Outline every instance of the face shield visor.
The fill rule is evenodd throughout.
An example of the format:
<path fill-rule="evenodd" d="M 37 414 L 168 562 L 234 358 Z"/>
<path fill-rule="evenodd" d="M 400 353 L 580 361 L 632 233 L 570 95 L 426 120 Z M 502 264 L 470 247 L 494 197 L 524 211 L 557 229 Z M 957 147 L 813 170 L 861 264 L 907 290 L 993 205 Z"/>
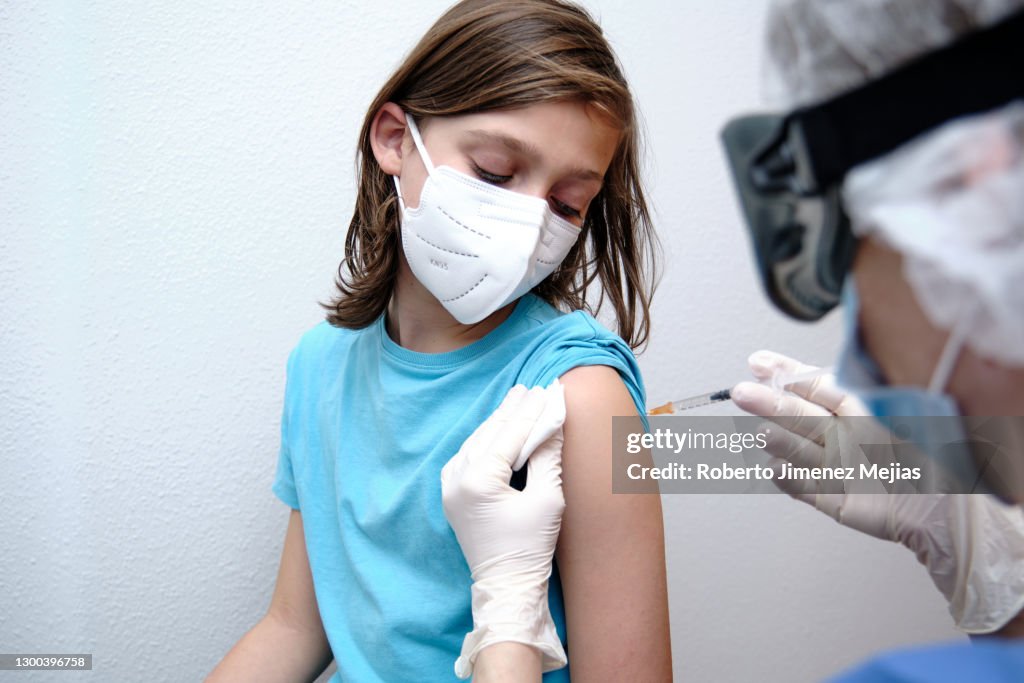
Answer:
<path fill-rule="evenodd" d="M 955 118 L 991 110 L 1024 96 L 1024 79 L 1019 66 L 1024 63 L 1024 11 L 993 27 L 970 34 L 958 42 L 909 63 L 879 79 L 827 101 L 784 114 L 745 115 L 729 122 L 720 134 L 750 237 L 764 291 L 779 310 L 795 319 L 817 321 L 838 303 L 842 286 L 855 255 L 856 241 L 841 201 L 841 181 L 851 168 L 884 155 L 919 135 Z"/>

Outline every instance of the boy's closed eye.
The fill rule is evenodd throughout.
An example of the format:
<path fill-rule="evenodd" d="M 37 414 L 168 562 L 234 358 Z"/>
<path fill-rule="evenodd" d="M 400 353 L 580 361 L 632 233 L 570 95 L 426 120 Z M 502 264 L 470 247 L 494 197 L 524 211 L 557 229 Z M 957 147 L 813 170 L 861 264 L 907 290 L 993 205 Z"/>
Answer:
<path fill-rule="evenodd" d="M 475 161 L 470 161 L 474 173 L 480 179 L 491 184 L 499 186 L 506 184 L 513 178 L 513 174 L 505 175 L 487 170 Z M 562 217 L 573 219 L 582 219 L 582 214 L 581 210 L 575 208 L 567 202 L 552 196 L 549 200 L 553 210 Z"/>
<path fill-rule="evenodd" d="M 512 179 L 512 174 L 504 175 L 494 172 L 486 170 L 479 165 L 476 161 L 471 161 L 472 168 L 477 177 L 491 184 L 498 185 L 503 185 Z"/>

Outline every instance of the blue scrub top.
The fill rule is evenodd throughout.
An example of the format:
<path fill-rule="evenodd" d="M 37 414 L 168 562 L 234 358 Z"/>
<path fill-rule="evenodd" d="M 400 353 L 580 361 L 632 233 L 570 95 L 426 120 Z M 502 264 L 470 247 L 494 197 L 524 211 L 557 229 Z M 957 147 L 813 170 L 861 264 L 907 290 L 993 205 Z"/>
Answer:
<path fill-rule="evenodd" d="M 1024 682 L 1024 643 L 1014 640 L 1003 640 L 994 638 L 970 643 L 947 644 L 894 651 L 880 656 L 831 680 L 832 683 L 1018 683 Z"/>

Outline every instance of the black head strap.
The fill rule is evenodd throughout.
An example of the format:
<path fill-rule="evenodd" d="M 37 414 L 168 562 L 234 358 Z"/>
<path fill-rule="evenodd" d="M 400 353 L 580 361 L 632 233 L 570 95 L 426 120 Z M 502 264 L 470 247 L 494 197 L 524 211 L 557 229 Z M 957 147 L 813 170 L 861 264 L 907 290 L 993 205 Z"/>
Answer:
<path fill-rule="evenodd" d="M 879 79 L 818 105 L 794 111 L 788 118 L 793 153 L 804 168 L 803 179 L 804 191 L 813 193 L 840 181 L 852 167 L 887 153 L 920 134 L 956 117 L 988 111 L 1024 96 L 1024 14 L 1023 10 L 991 28 L 975 32 L 948 46 L 909 63 Z"/>

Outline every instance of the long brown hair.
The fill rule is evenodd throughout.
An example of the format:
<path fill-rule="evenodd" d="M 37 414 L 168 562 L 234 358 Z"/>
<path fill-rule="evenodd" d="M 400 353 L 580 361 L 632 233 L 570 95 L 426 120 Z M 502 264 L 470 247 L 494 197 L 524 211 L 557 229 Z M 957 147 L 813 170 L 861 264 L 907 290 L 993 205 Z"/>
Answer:
<path fill-rule="evenodd" d="M 584 310 L 596 315 L 606 300 L 613 306 L 620 336 L 636 349 L 649 338 L 649 308 L 656 281 L 656 241 L 639 178 L 639 127 L 632 97 L 617 61 L 599 26 L 577 5 L 561 0 L 464 0 L 453 6 L 433 25 L 373 100 L 362 126 L 358 156 L 359 179 L 356 205 L 346 238 L 345 255 L 335 280 L 339 294 L 327 305 L 327 320 L 334 326 L 358 329 L 368 326 L 383 313 L 391 297 L 397 271 L 400 245 L 398 199 L 391 179 L 377 164 L 370 141 L 373 117 L 386 102 L 394 102 L 415 118 L 463 114 L 528 106 L 542 101 L 575 100 L 593 105 L 622 131 L 621 142 L 604 178 L 604 185 L 586 213 L 581 236 L 559 268 L 532 291 L 560 310 Z M 587 292 L 596 279 L 601 285 L 596 307 L 591 307 Z"/>

